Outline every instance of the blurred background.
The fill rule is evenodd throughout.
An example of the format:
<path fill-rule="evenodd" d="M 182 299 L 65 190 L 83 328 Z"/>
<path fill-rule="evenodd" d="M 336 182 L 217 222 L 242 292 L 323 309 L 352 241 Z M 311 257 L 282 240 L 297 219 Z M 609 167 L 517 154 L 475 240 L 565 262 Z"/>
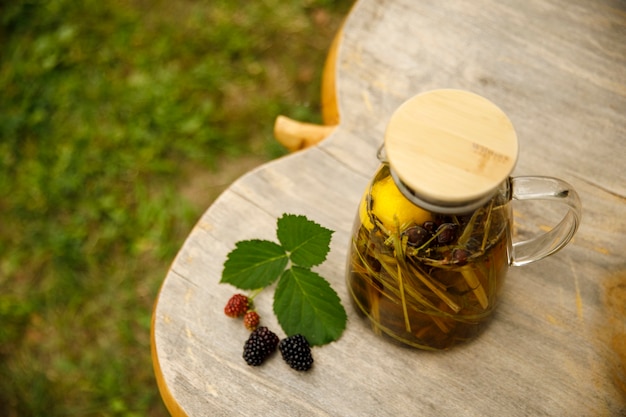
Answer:
<path fill-rule="evenodd" d="M 0 0 L 0 416 L 168 416 L 158 393 L 151 363 L 149 332 L 153 302 L 171 261 L 196 221 L 225 187 L 250 168 L 287 153 L 271 136 L 274 120 L 279 113 L 301 121 L 320 123 L 320 78 L 328 47 L 354 0 Z"/>

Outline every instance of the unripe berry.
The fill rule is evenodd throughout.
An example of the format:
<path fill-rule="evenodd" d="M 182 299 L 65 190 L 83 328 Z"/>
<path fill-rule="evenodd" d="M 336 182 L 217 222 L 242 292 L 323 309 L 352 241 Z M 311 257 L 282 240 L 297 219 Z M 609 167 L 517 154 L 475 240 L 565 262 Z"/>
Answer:
<path fill-rule="evenodd" d="M 245 313 L 243 320 L 245 326 L 248 330 L 253 331 L 257 328 L 260 322 L 260 317 L 256 311 L 250 310 L 249 311 Z"/>
<path fill-rule="evenodd" d="M 247 296 L 240 294 L 234 294 L 228 301 L 224 308 L 224 312 L 227 316 L 235 318 L 244 315 L 248 311 L 249 305 L 249 300 Z"/>

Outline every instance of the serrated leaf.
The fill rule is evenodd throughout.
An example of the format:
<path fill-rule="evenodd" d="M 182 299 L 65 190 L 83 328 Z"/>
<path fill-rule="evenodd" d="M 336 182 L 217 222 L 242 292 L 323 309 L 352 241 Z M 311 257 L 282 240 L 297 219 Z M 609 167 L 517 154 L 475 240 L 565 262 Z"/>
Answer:
<path fill-rule="evenodd" d="M 289 254 L 291 262 L 296 265 L 308 268 L 321 264 L 325 260 L 329 250 L 329 246 L 333 231 L 323 227 L 303 216 L 288 214 L 284 214 L 277 222 L 277 237 L 283 247 Z"/>
<path fill-rule="evenodd" d="M 300 333 L 305 336 L 311 345 L 322 345 L 337 340 L 341 335 L 346 326 L 347 316 L 345 311 L 337 294 L 325 279 L 309 269 L 294 266 L 284 272 L 279 281 L 274 296 L 273 310 L 284 332 L 289 336 Z"/>
<path fill-rule="evenodd" d="M 222 275 L 221 283 L 227 283 L 244 290 L 251 290 L 265 287 L 271 284 L 278 279 L 288 263 L 288 256 L 283 248 L 274 242 L 263 240 L 238 241 L 235 248 L 228 255 L 227 259 L 224 264 L 224 268 Z"/>

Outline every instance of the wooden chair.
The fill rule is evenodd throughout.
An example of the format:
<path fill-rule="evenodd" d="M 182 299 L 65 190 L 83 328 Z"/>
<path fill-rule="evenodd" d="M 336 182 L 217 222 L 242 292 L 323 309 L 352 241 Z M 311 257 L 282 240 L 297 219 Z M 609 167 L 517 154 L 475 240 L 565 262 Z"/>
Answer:
<path fill-rule="evenodd" d="M 296 151 L 315 145 L 330 135 L 335 129 L 339 123 L 339 111 L 337 98 L 335 74 L 336 70 L 337 51 L 342 37 L 341 28 L 336 35 L 329 49 L 325 65 L 323 69 L 321 99 L 322 107 L 323 125 L 300 122 L 281 115 L 277 117 L 274 127 L 274 135 L 278 142 L 284 146 L 290 151 Z"/>

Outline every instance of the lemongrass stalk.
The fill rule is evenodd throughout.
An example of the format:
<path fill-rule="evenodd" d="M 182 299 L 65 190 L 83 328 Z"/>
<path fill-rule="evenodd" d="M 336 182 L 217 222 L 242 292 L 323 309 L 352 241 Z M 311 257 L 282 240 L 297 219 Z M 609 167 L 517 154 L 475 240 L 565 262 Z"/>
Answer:
<path fill-rule="evenodd" d="M 489 301 L 485 291 L 480 281 L 474 271 L 467 267 L 463 267 L 465 268 L 461 268 L 461 272 L 466 282 L 473 292 L 481 306 L 485 311 L 489 306 Z"/>
<path fill-rule="evenodd" d="M 421 272 L 417 266 L 411 265 L 411 272 L 425 285 L 436 295 L 449 307 L 456 313 L 460 311 L 462 308 L 432 282 L 427 278 L 427 274 Z"/>
<path fill-rule="evenodd" d="M 449 327 L 447 326 L 446 325 L 442 319 L 436 316 L 429 316 L 437 326 L 443 333 L 448 334 L 450 331 Z"/>
<path fill-rule="evenodd" d="M 380 307 L 379 302 L 380 299 L 374 291 L 372 286 L 370 286 L 368 291 L 367 291 L 370 310 L 371 319 L 373 320 L 373 323 L 381 323 L 380 311 Z M 380 329 L 376 326 L 372 326 L 375 333 L 380 335 Z"/>
<path fill-rule="evenodd" d="M 472 232 L 473 234 L 474 225 L 481 211 L 482 210 L 477 210 L 472 216 L 467 224 L 464 229 L 463 233 L 459 236 L 458 241 L 459 246 L 464 246 L 468 241 L 471 236 Z"/>
<path fill-rule="evenodd" d="M 494 203 L 495 200 L 492 200 L 489 206 L 489 208 L 487 214 L 487 218 L 485 221 L 485 225 L 483 235 L 483 240 L 481 246 L 481 252 L 484 252 L 489 236 L 491 225 L 491 221 L 492 211 Z"/>
<path fill-rule="evenodd" d="M 423 296 L 419 291 L 415 290 L 408 286 L 409 287 L 404 287 L 404 291 L 417 303 L 430 309 L 436 309 L 436 306 Z M 385 263 L 381 263 L 383 267 L 390 275 L 394 280 L 394 282 L 398 280 L 397 275 L 397 267 L 391 271 L 391 266 Z M 396 296 L 400 297 L 399 291 L 392 287 L 389 288 Z M 417 308 L 413 308 L 417 311 L 424 312 L 424 310 Z"/>
<path fill-rule="evenodd" d="M 492 251 L 489 255 L 489 264 L 494 266 L 491 268 L 487 269 L 484 265 L 480 265 L 481 271 L 483 274 L 483 276 L 487 276 L 487 283 L 488 293 L 492 307 L 496 301 L 497 283 L 497 271 L 496 267 L 497 263 L 496 260 L 495 255 Z"/>
<path fill-rule="evenodd" d="M 398 272 L 398 263 L 396 258 L 388 255 L 381 254 L 377 254 L 377 260 L 381 263 L 381 267 L 388 275 L 390 279 L 384 279 L 382 273 L 373 271 L 369 266 L 364 266 L 367 264 L 362 253 L 355 247 L 355 252 L 363 265 L 363 270 L 368 273 L 362 275 L 371 287 L 375 285 L 370 277 L 373 276 L 378 276 L 378 282 L 386 289 L 379 294 L 393 301 L 392 294 L 398 298 L 402 298 L 401 293 L 395 283 L 399 281 Z M 403 287 L 404 294 L 408 293 L 413 300 L 426 308 L 433 309 L 437 309 L 434 305 L 420 293 L 416 291 L 411 291 L 410 288 Z M 424 311 L 421 309 L 417 308 L 416 311 Z"/>
<path fill-rule="evenodd" d="M 396 258 L 398 259 L 397 268 L 398 288 L 399 287 L 401 303 L 404 317 L 405 324 L 405 328 L 407 332 L 411 332 L 411 328 L 406 301 L 406 297 L 404 289 L 404 281 L 402 272 L 402 268 L 404 253 L 402 249 L 401 242 L 397 235 L 396 235 L 394 240 L 393 240 Z"/>

